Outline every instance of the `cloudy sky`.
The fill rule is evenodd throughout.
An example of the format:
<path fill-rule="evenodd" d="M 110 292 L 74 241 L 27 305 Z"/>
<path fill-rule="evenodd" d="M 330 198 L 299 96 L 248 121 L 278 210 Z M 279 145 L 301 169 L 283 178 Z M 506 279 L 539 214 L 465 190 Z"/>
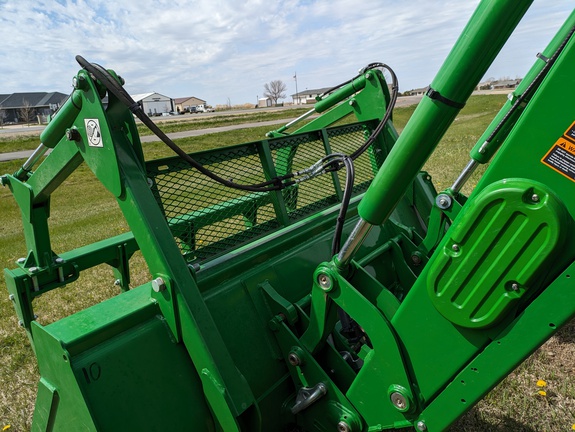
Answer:
<path fill-rule="evenodd" d="M 332 86 L 351 77 L 365 64 L 376 61 L 384 62 L 392 66 L 398 75 L 401 91 L 426 86 L 430 82 L 478 3 L 476 0 L 246 0 L 124 0 L 0 0 L 0 93 L 35 91 L 70 91 L 71 79 L 78 69 L 74 56 L 79 53 L 88 60 L 116 70 L 126 81 L 127 90 L 133 94 L 155 91 L 173 98 L 195 96 L 207 100 L 209 104 L 255 103 L 266 82 L 281 78 L 287 85 L 288 96 L 295 93 L 294 73 L 297 72 L 298 90 Z M 534 4 L 488 73 L 495 78 L 523 76 L 573 7 L 572 2 L 565 0 L 535 0 Z"/>

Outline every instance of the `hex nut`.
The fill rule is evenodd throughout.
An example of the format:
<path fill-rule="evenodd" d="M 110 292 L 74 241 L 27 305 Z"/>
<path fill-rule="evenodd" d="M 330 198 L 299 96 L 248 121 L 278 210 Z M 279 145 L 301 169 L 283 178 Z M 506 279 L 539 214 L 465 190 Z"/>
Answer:
<path fill-rule="evenodd" d="M 450 208 L 452 204 L 452 200 L 450 196 L 446 194 L 442 193 L 443 194 L 439 194 L 436 198 L 436 203 L 437 207 L 443 210 L 446 210 Z"/>

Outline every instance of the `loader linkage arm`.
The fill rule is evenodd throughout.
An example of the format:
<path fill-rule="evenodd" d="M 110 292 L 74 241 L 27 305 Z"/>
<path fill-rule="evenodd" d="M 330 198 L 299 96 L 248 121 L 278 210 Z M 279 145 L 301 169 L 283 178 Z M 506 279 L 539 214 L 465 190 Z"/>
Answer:
<path fill-rule="evenodd" d="M 575 76 L 575 14 L 571 15 L 471 152 L 471 161 L 449 188 L 437 193 L 430 176 L 422 167 L 529 6 L 529 1 L 483 0 L 400 136 L 392 124 L 392 110 L 398 88 L 394 73 L 390 91 L 379 64 L 372 64 L 319 100 L 307 114 L 253 142 L 188 154 L 153 125 L 122 87 L 125 81 L 114 72 L 77 57 L 81 65 L 70 97 L 41 135 L 41 145 L 19 171 L 1 177 L 20 207 L 27 253 L 5 277 L 12 302 L 37 356 L 41 376 L 33 421 L 34 430 L 143 430 L 188 429 L 212 431 L 314 431 L 371 432 L 410 427 L 420 431 L 444 431 L 575 315 L 572 276 L 575 271 L 575 201 L 575 107 L 558 101 L 575 99 L 575 86 L 565 78 Z M 117 203 L 130 231 L 69 251 L 54 250 L 49 228 L 51 194 L 84 162 Z M 120 294 L 47 325 L 37 322 L 33 303 L 39 296 L 80 280 L 82 273 L 103 263 L 112 268 Z M 139 117 L 177 154 L 146 161 L 134 117 Z M 132 258 L 137 252 L 145 259 L 148 282 L 132 287 Z M 461 190 L 477 166 L 491 163 L 468 198 Z M 300 126 L 312 113 L 322 115 Z M 336 241 L 342 230 L 343 247 Z"/>

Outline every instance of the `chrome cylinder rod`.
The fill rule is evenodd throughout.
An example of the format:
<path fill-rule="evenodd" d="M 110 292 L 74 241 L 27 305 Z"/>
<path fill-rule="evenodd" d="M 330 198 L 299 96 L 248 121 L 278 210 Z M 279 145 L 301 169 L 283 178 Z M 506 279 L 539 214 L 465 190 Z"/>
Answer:
<path fill-rule="evenodd" d="M 364 220 L 360 218 L 350 235 L 338 254 L 336 260 L 337 267 L 341 270 L 345 269 L 349 264 L 359 248 L 371 230 L 373 226 Z"/>
<path fill-rule="evenodd" d="M 467 165 L 458 177 L 450 188 L 453 193 L 458 193 L 469 179 L 479 164 L 478 162 L 473 159 L 471 159 Z"/>
<path fill-rule="evenodd" d="M 313 107 L 312 109 L 293 120 L 289 122 L 275 131 L 273 132 L 281 133 L 283 132 L 295 124 L 307 118 L 316 113 L 315 107 L 314 109 Z M 267 134 L 270 136 L 271 132 Z"/>
<path fill-rule="evenodd" d="M 47 152 L 48 148 L 48 147 L 41 143 L 24 164 L 23 163 L 22 169 L 25 171 L 30 171 L 42 156 Z"/>

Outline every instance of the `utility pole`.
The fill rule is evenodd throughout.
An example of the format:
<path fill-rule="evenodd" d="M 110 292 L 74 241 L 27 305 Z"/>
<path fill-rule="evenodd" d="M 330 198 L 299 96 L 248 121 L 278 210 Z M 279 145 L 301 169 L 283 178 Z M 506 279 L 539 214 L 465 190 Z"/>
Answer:
<path fill-rule="evenodd" d="M 296 93 L 296 97 L 298 101 L 298 103 L 295 103 L 295 105 L 299 104 L 299 95 L 298 91 L 297 78 L 297 72 L 294 72 L 294 74 L 293 78 L 295 79 Z"/>

